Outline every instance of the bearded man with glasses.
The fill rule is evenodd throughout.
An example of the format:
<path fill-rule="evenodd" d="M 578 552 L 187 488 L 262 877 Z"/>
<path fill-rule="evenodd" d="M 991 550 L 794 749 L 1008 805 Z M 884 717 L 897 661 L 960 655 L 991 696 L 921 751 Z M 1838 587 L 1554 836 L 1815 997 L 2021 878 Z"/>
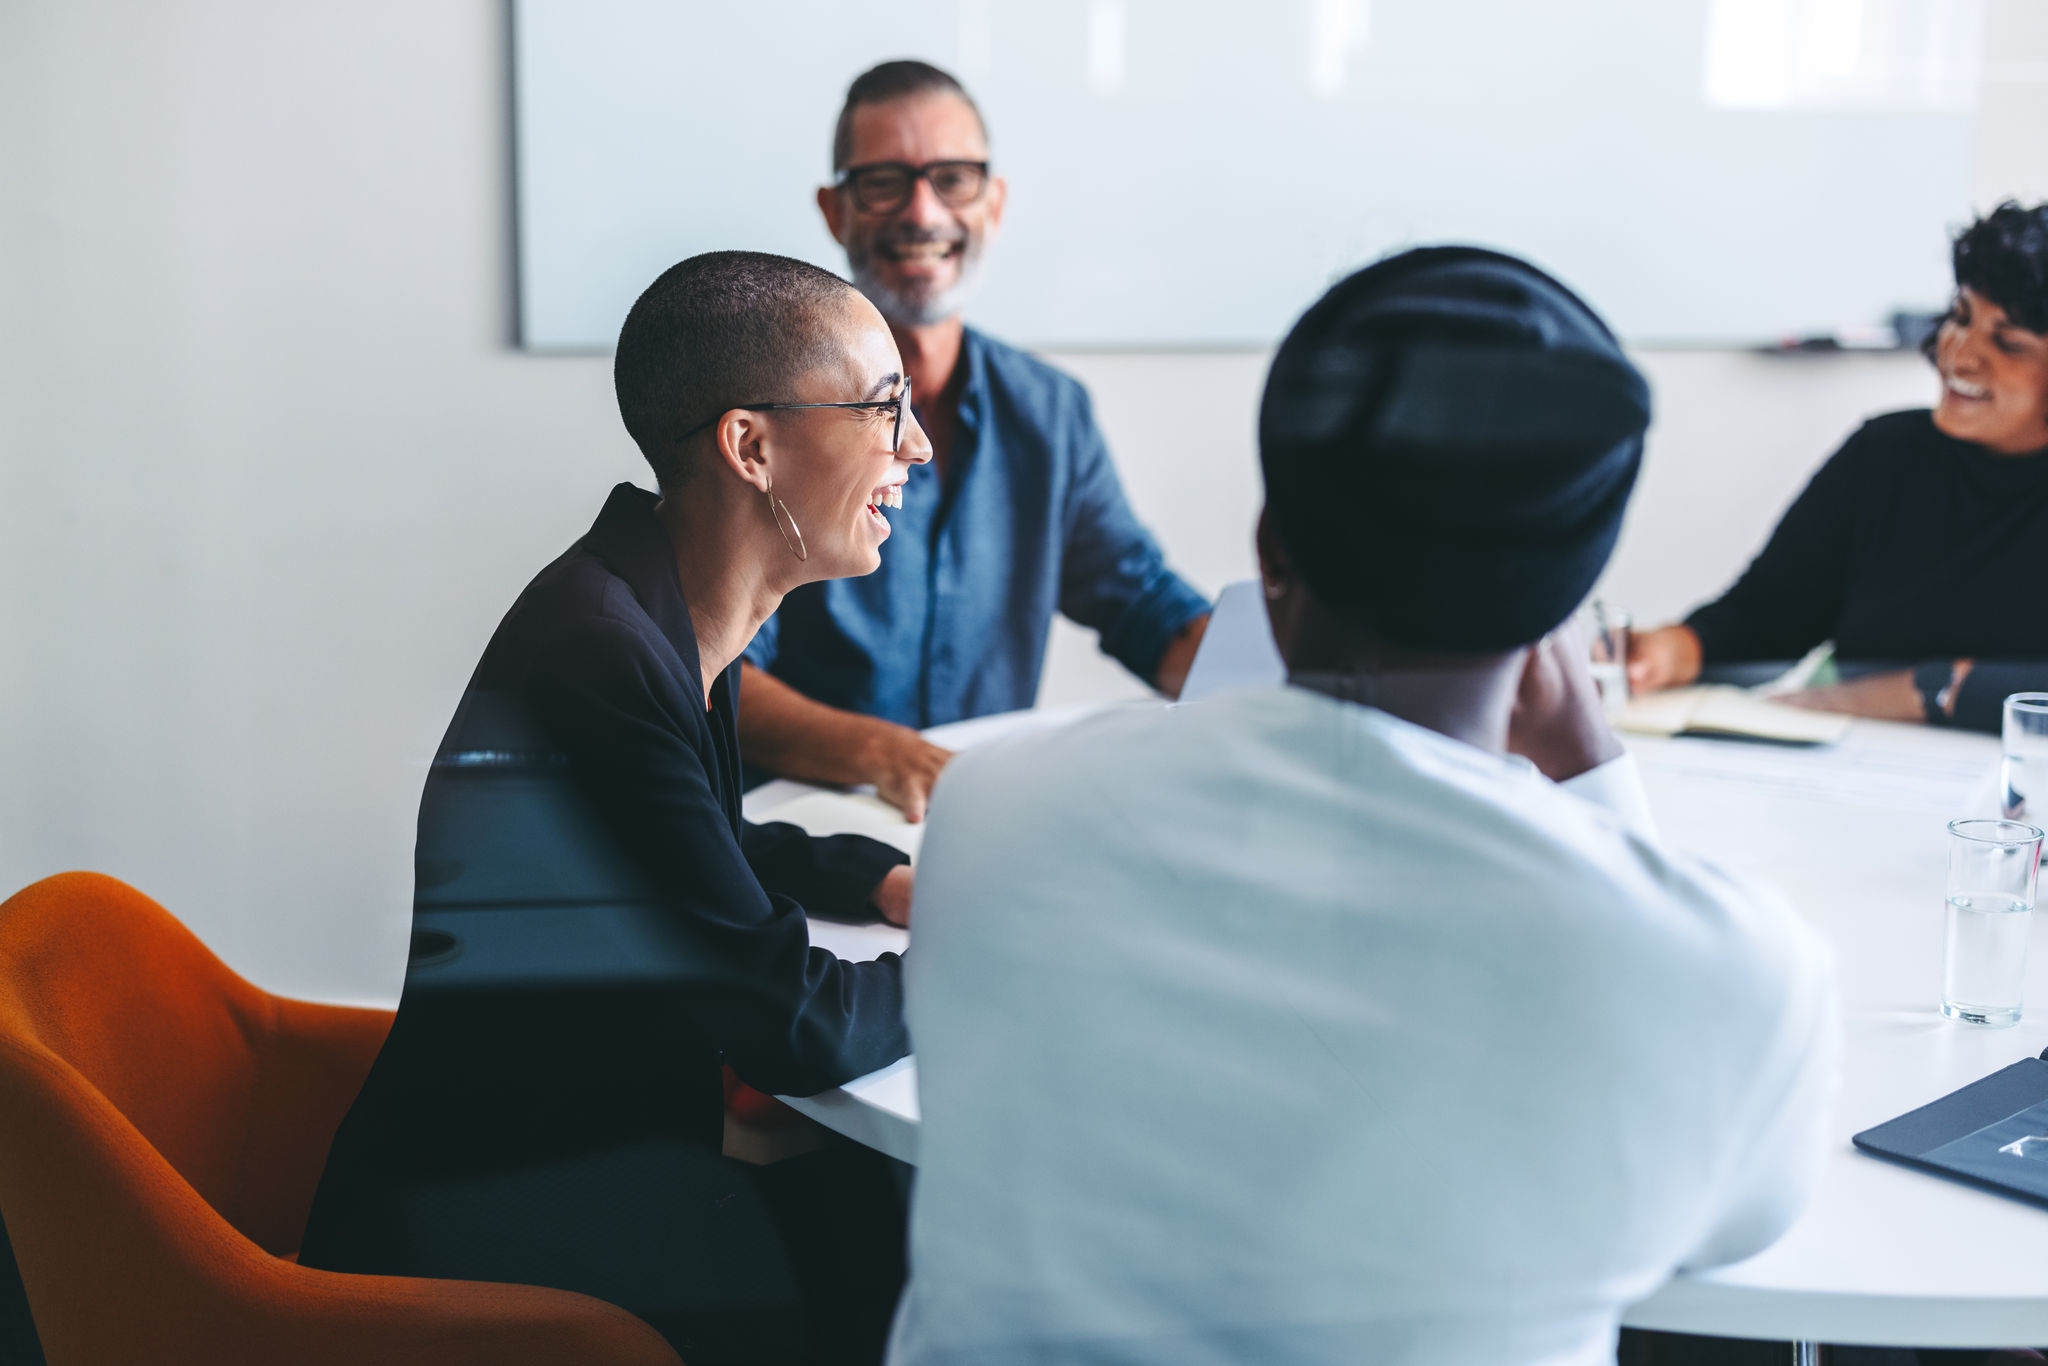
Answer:
<path fill-rule="evenodd" d="M 962 324 L 960 312 L 1002 218 L 1007 186 L 990 171 L 988 140 L 978 108 L 953 76 L 922 62 L 896 60 L 864 72 L 849 89 L 833 142 L 835 181 L 817 192 L 826 224 L 846 251 L 852 280 L 889 322 L 916 396 L 915 412 L 934 449 L 932 463 L 914 468 L 892 515 L 895 531 L 880 570 L 866 578 L 813 583 L 788 596 L 749 646 L 742 669 L 741 740 L 751 762 L 785 776 L 829 783 L 869 783 L 915 822 L 949 753 L 917 734 L 924 727 L 1030 706 L 1036 698 L 1051 618 L 1056 611 L 1099 633 L 1103 649 L 1163 694 L 1177 695 L 1207 621 L 1208 601 L 1169 569 L 1156 543 L 1129 510 L 1085 391 L 1072 377 Z"/>

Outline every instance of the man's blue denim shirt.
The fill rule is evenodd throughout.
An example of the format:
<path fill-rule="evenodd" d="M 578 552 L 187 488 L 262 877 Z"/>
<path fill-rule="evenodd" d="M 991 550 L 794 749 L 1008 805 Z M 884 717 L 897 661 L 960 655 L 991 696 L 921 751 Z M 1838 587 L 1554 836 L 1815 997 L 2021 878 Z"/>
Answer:
<path fill-rule="evenodd" d="M 817 701 L 919 728 L 1033 705 L 1037 692 L 1051 618 L 1056 610 L 1099 633 L 1102 649 L 1143 679 L 1151 679 L 1169 641 L 1210 604 L 1166 566 L 1163 554 L 1129 509 L 1083 386 L 1039 360 L 969 329 L 962 344 L 967 371 L 947 479 L 931 464 L 911 466 L 901 509 L 887 511 L 893 532 L 881 549 L 881 567 L 870 576 L 811 583 L 791 592 L 749 645 L 743 657 Z"/>

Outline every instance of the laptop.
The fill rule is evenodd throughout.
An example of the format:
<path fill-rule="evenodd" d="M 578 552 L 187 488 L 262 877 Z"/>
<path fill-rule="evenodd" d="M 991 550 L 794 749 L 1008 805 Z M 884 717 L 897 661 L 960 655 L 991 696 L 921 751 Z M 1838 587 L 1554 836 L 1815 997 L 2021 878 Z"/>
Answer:
<path fill-rule="evenodd" d="M 1180 694 L 1180 702 L 1194 702 L 1230 689 L 1280 686 L 1285 682 L 1286 670 L 1272 638 L 1262 585 L 1254 578 L 1225 586 L 1212 609 L 1210 620 Z"/>

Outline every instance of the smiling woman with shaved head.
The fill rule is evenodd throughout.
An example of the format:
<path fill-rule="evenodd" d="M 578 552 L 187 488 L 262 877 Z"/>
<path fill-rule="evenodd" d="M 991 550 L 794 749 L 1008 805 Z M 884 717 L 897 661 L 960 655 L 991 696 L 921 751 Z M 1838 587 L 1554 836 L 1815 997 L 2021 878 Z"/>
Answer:
<path fill-rule="evenodd" d="M 1953 244 L 1956 298 L 1927 348 L 1942 384 L 1936 407 L 1884 415 L 1867 422 L 1818 473 L 1783 518 L 1762 553 L 1729 591 L 1685 620 L 1636 637 L 1629 664 L 1631 686 L 1645 690 L 1685 684 L 1715 665 L 1795 659 L 1831 639 L 1845 681 L 1783 698 L 1813 708 L 1888 719 L 1996 730 L 2005 695 L 2048 687 L 2048 617 L 2032 601 L 2032 587 L 2048 554 L 2048 206 L 2007 203 L 1962 231 Z"/>
<path fill-rule="evenodd" d="M 847 962 L 808 942 L 807 917 L 906 922 L 912 878 L 903 853 L 857 835 L 815 839 L 794 826 L 743 821 L 735 717 L 739 652 L 797 585 L 874 572 L 907 473 L 930 457 L 898 350 L 879 312 L 843 279 L 799 261 L 753 252 L 715 252 L 674 265 L 643 293 L 624 322 L 614 361 L 619 412 L 661 489 L 615 486 L 588 531 L 531 581 L 496 628 L 429 771 L 420 814 L 412 962 L 391 1034 L 335 1142 L 304 1241 L 303 1263 L 333 1270 L 536 1284 L 595 1294 L 652 1322 L 694 1366 L 743 1360 L 876 1361 L 901 1276 L 902 1206 L 894 1176 L 878 1153 L 839 1143 L 751 1171 L 721 1156 L 724 1090 L 731 1077 L 772 1093 L 812 1095 L 905 1056 L 899 957 Z M 792 1269 L 803 1306 L 787 1304 Z"/>

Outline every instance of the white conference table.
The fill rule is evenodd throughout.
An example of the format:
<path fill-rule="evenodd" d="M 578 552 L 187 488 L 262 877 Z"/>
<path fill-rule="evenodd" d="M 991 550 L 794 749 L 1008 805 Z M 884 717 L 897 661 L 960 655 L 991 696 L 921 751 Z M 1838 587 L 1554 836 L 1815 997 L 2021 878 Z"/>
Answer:
<path fill-rule="evenodd" d="M 1984 1347 L 2048 1343 L 2048 1211 L 1866 1156 L 1853 1149 L 1850 1136 L 2048 1047 L 2048 947 L 2037 915 L 2028 971 L 2028 1015 L 2017 1027 L 1994 1030 L 1952 1024 L 1938 1016 L 1946 820 L 1992 813 L 1998 744 L 1990 737 L 1860 721 L 1838 746 L 1805 750 L 1705 739 L 1630 739 L 1666 842 L 1780 886 L 1836 949 L 1847 1014 L 1847 1060 L 1833 1124 L 1835 1143 L 1816 1198 L 1785 1238 L 1749 1261 L 1701 1274 L 1680 1275 L 1624 1316 L 1630 1326 L 1726 1336 L 1883 1345 Z M 789 1102 L 835 1130 L 908 1162 L 915 1162 L 919 1111 L 913 1058 L 830 1092 Z M 914 853 L 922 833 L 874 798 L 777 781 L 748 795 L 749 818 L 791 820 L 817 833 L 866 832 Z M 959 748 L 1015 729 L 1066 723 L 1085 708 L 988 718 L 932 731 L 934 741 Z M 813 940 L 849 958 L 869 958 L 908 943 L 904 930 L 815 923 Z"/>

